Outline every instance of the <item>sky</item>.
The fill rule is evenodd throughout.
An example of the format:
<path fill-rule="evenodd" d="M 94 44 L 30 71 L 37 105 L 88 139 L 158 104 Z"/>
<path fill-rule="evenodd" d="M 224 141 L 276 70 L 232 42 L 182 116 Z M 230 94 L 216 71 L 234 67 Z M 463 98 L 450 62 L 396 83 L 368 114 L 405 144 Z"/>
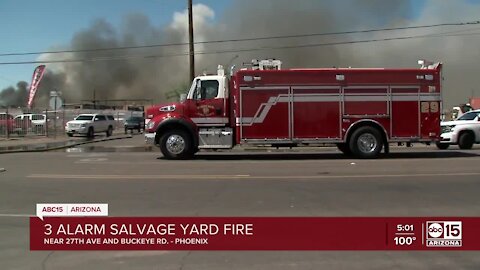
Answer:
<path fill-rule="evenodd" d="M 480 0 L 241 0 L 193 0 L 194 5 L 196 40 L 211 40 L 357 30 L 480 20 Z M 184 42 L 186 38 L 185 19 L 186 0 L 46 0 L 42 1 L 24 0 L 0 0 L 0 54 L 10 53 L 92 48 L 89 42 L 105 47 L 128 46 L 133 43 L 123 38 L 129 34 L 136 39 L 135 45 Z M 471 94 L 480 95 L 478 61 L 480 57 L 480 25 L 460 28 L 439 28 L 416 31 L 405 30 L 393 33 L 374 33 L 357 36 L 295 39 L 245 43 L 206 45 L 196 45 L 196 51 L 253 48 L 257 46 L 298 45 L 369 38 L 455 32 L 453 36 L 396 41 L 287 50 L 274 50 L 241 53 L 235 64 L 257 58 L 279 56 L 287 67 L 320 67 L 343 66 L 368 67 L 414 67 L 417 59 L 425 57 L 445 62 L 445 87 L 448 91 L 445 96 L 448 106 L 462 102 Z M 47 88 L 60 86 L 69 91 L 71 100 L 85 99 L 93 88 L 104 90 L 104 98 L 137 98 L 156 93 L 155 99 L 161 101 L 168 90 L 187 83 L 184 79 L 188 74 L 187 57 L 161 58 L 155 62 L 139 61 L 69 64 L 47 64 L 47 70 L 51 71 L 48 81 L 42 80 L 43 94 L 48 93 Z M 11 88 L 10 94 L 26 87 L 16 87 L 18 81 L 30 82 L 36 64 L 2 65 L 2 62 L 82 58 L 93 55 L 44 54 L 27 56 L 0 56 L 0 105 L 2 101 L 2 89 Z M 236 53 L 199 55 L 196 59 L 199 71 L 206 67 L 215 67 L 219 63 L 228 63 Z M 170 55 L 175 49 L 159 49 L 144 52 Z M 114 32 L 112 40 L 106 38 L 112 28 Z M 156 89 L 161 82 L 163 89 Z M 140 51 L 129 51 L 134 54 Z"/>
<path fill-rule="evenodd" d="M 117 27 L 121 27 L 122 18 L 132 13 L 141 13 L 147 15 L 153 25 L 160 27 L 169 24 L 172 19 L 174 12 L 180 12 L 186 8 L 187 0 L 143 0 L 139 1 L 131 0 L 46 0 L 42 1 L 24 0 L 0 0 L 0 53 L 46 51 L 69 44 L 71 38 L 74 33 L 87 27 L 96 19 L 102 18 Z M 36 65 L 28 64 L 15 66 L 11 65 L 0 65 L 0 89 L 4 89 L 6 86 L 13 85 L 22 80 L 30 82 L 33 71 Z M 232 0 L 205 0 L 199 1 L 193 0 L 193 4 L 202 3 L 210 7 L 217 13 L 222 13 Z M 17 57 L 0 57 L 0 62 L 28 60 L 35 60 L 35 57 Z"/>

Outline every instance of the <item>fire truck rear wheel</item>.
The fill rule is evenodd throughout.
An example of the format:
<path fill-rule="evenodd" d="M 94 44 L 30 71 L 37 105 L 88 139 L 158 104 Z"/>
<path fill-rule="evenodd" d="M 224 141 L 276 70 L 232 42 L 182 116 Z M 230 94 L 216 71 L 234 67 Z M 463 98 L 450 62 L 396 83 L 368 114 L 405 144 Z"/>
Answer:
<path fill-rule="evenodd" d="M 165 133 L 160 139 L 159 143 L 160 149 L 165 158 L 170 159 L 187 159 L 192 157 L 193 153 L 193 143 L 191 137 L 188 133 L 182 130 L 174 130 Z"/>
<path fill-rule="evenodd" d="M 364 126 L 357 129 L 352 135 L 349 142 L 349 146 L 352 152 L 356 157 L 361 158 L 374 158 L 378 157 L 382 149 L 383 143 L 382 137 L 380 131 L 376 128 L 369 126 Z"/>
<path fill-rule="evenodd" d="M 460 149 L 470 149 L 473 147 L 474 141 L 474 136 L 469 132 L 464 132 L 459 136 L 458 143 Z"/>

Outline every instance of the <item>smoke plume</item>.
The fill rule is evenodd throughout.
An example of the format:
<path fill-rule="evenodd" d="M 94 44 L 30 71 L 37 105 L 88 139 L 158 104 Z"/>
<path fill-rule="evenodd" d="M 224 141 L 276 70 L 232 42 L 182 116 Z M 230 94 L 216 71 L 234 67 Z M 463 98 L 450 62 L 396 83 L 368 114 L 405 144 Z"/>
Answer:
<path fill-rule="evenodd" d="M 27 92 L 28 92 L 27 88 L 28 84 L 26 82 L 22 81 L 17 83 L 16 87 L 9 87 L 5 89 L 3 89 L 0 93 L 0 106 L 25 106 L 27 99 Z"/>
<path fill-rule="evenodd" d="M 217 64 L 238 66 L 253 59 L 274 58 L 282 60 L 285 67 L 415 67 L 418 58 L 445 62 L 444 98 L 446 107 L 464 102 L 473 94 L 480 95 L 477 64 L 480 54 L 478 43 L 478 25 L 459 28 L 450 27 L 330 36 L 313 36 L 298 38 L 203 44 L 196 44 L 196 73 L 215 72 Z M 47 64 L 47 72 L 40 86 L 35 104 L 46 104 L 49 91 L 56 89 L 62 91 L 67 103 L 78 102 L 92 98 L 95 92 L 95 99 L 151 99 L 157 102 L 164 101 L 166 93 L 181 86 L 188 85 L 188 55 L 161 57 L 167 55 L 188 53 L 188 46 L 156 47 L 150 48 L 101 51 L 80 51 L 93 48 L 104 48 L 187 42 L 187 10 L 174 14 L 169 25 L 161 27 L 153 25 L 144 14 L 129 14 L 124 17 L 121 27 L 115 27 L 103 19 L 96 20 L 86 28 L 74 34 L 70 43 L 61 48 L 51 48 L 57 50 L 65 49 L 78 52 L 40 55 L 40 61 L 64 59 L 95 59 L 104 58 L 117 60 Z M 222 40 L 285 35 L 359 30 L 376 28 L 397 27 L 477 20 L 480 13 L 480 6 L 468 0 L 448 1 L 427 0 L 423 7 L 413 7 L 413 1 L 395 0 L 388 1 L 380 0 L 298 0 L 235 0 L 222 14 L 217 14 L 208 6 L 201 4 L 194 5 L 194 19 L 195 41 Z M 326 46 L 319 46 L 290 49 L 270 49 L 277 46 L 290 46 L 409 36 L 428 35 L 438 35 L 401 40 Z M 25 93 L 18 87 L 4 90 L 1 97 L 3 103 L 26 100 Z M 250 51 L 243 49 L 260 49 Z"/>

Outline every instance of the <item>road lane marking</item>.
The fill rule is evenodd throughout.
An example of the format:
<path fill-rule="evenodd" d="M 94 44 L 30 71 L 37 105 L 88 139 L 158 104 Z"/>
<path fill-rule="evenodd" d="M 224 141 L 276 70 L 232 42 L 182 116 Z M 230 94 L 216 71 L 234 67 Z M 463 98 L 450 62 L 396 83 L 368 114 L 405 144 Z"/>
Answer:
<path fill-rule="evenodd" d="M 174 161 L 156 158 L 156 162 L 149 159 L 145 161 L 113 161 L 111 160 L 102 162 L 102 165 L 164 165 L 168 164 L 191 165 L 202 164 L 207 161 L 210 164 L 230 164 L 234 162 L 237 164 L 278 164 L 287 163 L 316 164 L 323 163 L 345 165 L 354 162 L 358 165 L 361 164 L 369 164 L 390 163 L 405 162 L 405 164 L 417 164 L 420 162 L 431 161 L 432 163 L 440 164 L 440 162 L 448 162 L 448 164 L 453 161 L 457 162 L 477 160 L 477 157 L 467 157 L 441 158 L 436 159 L 426 158 L 419 158 L 411 159 L 405 158 L 364 160 L 359 161 L 357 160 L 341 158 L 322 158 L 314 159 L 310 158 L 302 159 L 289 159 L 288 156 L 285 160 L 277 159 L 271 159 L 267 158 L 263 159 L 242 159 L 244 158 L 223 160 L 217 159 L 201 159 Z M 87 161 L 75 161 L 76 164 L 95 164 L 95 162 Z"/>
<path fill-rule="evenodd" d="M 248 178 L 252 176 L 248 175 L 78 175 L 44 174 L 33 174 L 26 177 L 31 178 L 38 178 L 61 179 L 219 179 L 242 178 Z"/>
<path fill-rule="evenodd" d="M 27 178 L 48 179 L 119 179 L 131 179 L 129 180 L 138 179 L 183 179 L 187 180 L 194 179 L 266 179 L 287 179 L 291 180 L 306 179 L 338 179 L 361 178 L 393 178 L 416 177 L 435 177 L 458 176 L 480 176 L 480 172 L 478 173 L 429 173 L 407 174 L 380 174 L 358 175 L 305 175 L 301 176 L 295 175 L 290 176 L 282 175 L 274 176 L 276 175 L 260 175 L 256 176 L 254 175 L 76 175 L 54 174 L 32 174 L 27 176 Z"/>

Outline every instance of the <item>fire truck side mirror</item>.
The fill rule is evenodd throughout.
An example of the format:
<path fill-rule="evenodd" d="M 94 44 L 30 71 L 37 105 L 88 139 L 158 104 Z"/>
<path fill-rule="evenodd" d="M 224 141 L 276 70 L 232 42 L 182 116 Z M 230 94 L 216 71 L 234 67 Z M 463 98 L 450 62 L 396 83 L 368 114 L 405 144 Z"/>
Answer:
<path fill-rule="evenodd" d="M 187 98 L 187 94 L 181 94 L 180 97 L 180 101 L 181 103 L 185 101 Z"/>

